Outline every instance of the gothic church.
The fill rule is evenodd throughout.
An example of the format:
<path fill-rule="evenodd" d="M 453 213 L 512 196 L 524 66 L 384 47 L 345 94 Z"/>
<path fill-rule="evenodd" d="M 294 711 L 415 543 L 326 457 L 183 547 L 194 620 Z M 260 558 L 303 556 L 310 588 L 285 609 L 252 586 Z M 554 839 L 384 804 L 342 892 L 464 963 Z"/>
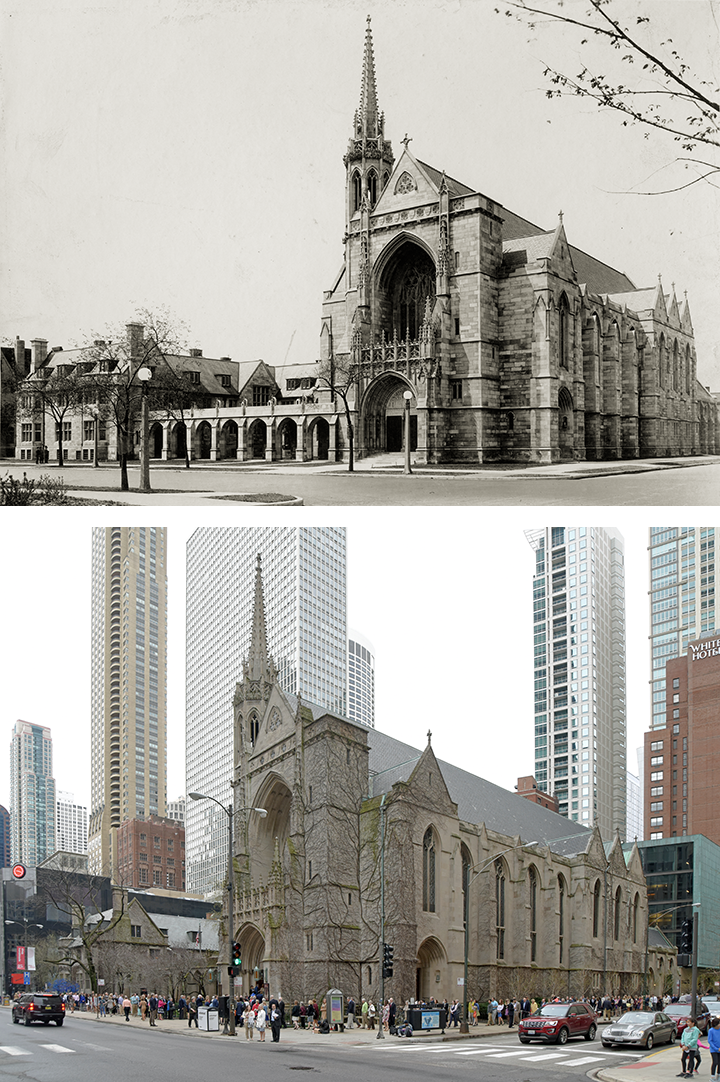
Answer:
<path fill-rule="evenodd" d="M 647 960 L 651 988 L 658 987 L 662 974 L 653 947 L 646 955 L 648 906 L 645 882 L 637 846 L 625 857 L 619 837 L 605 847 L 599 834 L 435 757 L 429 736 L 423 751 L 280 691 L 272 658 L 268 655 L 260 562 L 258 557 L 251 646 L 234 698 L 233 790 L 236 828 L 233 857 L 234 921 L 231 938 L 241 945 L 243 992 L 260 979 L 288 1001 L 323 995 L 330 988 L 373 997 L 380 995 L 379 960 L 383 941 L 394 946 L 394 972 L 384 989 L 397 1000 L 457 995 L 463 972 L 465 913 L 469 932 L 468 994 L 487 1000 L 489 994 L 577 995 L 605 987 L 628 992 L 640 987 Z M 266 809 L 263 819 L 250 809 Z"/>
<path fill-rule="evenodd" d="M 658 284 L 638 289 L 627 276 L 571 245 L 561 219 L 550 231 L 535 225 L 477 191 L 414 157 L 405 138 L 397 160 L 385 135 L 385 121 L 377 100 L 372 34 L 367 18 L 360 103 L 346 155 L 345 257 L 341 271 L 324 297 L 321 336 L 321 369 L 348 374 L 355 392 L 353 403 L 358 456 L 401 449 L 404 393 L 411 391 L 411 443 L 417 462 L 554 462 L 559 460 L 610 459 L 715 453 L 720 444 L 716 402 L 696 378 L 697 362 L 689 304 Z"/>

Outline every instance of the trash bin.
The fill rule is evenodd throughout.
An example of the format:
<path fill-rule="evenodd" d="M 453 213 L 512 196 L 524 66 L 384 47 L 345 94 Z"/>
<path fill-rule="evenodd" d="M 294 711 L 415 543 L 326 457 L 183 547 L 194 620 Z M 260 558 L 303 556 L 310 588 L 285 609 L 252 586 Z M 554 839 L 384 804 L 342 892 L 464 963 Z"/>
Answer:
<path fill-rule="evenodd" d="M 219 1029 L 219 1013 L 217 1008 L 202 1006 L 198 1010 L 198 1028 L 210 1032 L 217 1032 Z"/>
<path fill-rule="evenodd" d="M 424 1008 L 412 1006 L 407 1010 L 407 1020 L 412 1027 L 414 1032 L 428 1031 L 434 1029 L 440 1029 L 444 1032 L 447 1021 L 447 1013 L 445 1009 L 440 1007 Z"/>

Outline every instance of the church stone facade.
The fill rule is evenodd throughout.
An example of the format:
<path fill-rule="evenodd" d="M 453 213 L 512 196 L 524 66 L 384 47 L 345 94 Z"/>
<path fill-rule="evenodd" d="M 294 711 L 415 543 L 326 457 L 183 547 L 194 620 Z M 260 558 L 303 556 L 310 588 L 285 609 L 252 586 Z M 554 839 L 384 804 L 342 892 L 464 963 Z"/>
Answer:
<path fill-rule="evenodd" d="M 282 693 L 267 649 L 260 566 L 258 562 L 251 649 L 234 697 L 234 745 L 233 778 L 236 828 L 233 858 L 234 914 L 233 941 L 241 942 L 243 992 L 259 978 L 287 999 L 320 996 L 334 986 L 354 995 L 379 996 L 381 942 L 394 946 L 394 972 L 384 989 L 397 1000 L 458 995 L 463 971 L 466 898 L 469 934 L 469 994 L 486 1000 L 490 994 L 579 995 L 592 990 L 640 990 L 648 961 L 646 885 L 636 847 L 625 858 L 619 838 L 606 848 L 598 834 L 436 758 L 429 738 L 423 751 Z M 266 808 L 268 816 L 260 818 L 252 808 Z"/>
<path fill-rule="evenodd" d="M 411 442 L 418 462 L 554 462 L 559 460 L 612 459 L 715 453 L 719 445 L 716 402 L 696 378 L 697 360 L 688 301 L 658 284 L 638 289 L 626 275 L 569 244 L 561 216 L 553 229 L 545 230 L 413 156 L 407 136 L 395 160 L 377 100 L 372 38 L 368 18 L 359 105 L 346 155 L 345 257 L 340 274 L 324 298 L 321 340 L 322 367 L 351 373 L 359 456 L 401 449 L 404 393 L 412 392 Z"/>

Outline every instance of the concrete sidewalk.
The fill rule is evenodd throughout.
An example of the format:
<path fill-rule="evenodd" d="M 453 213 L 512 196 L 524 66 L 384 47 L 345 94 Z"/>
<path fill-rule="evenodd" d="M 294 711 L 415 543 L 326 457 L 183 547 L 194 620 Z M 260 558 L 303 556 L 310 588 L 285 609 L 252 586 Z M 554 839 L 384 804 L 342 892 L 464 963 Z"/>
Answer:
<path fill-rule="evenodd" d="M 595 1077 L 605 1082 L 625 1082 L 633 1077 L 632 1072 L 641 1072 L 639 1077 L 651 1082 L 669 1082 L 682 1073 L 681 1047 L 678 1041 L 674 1046 L 666 1046 L 639 1060 L 619 1066 L 604 1066 L 598 1070 Z M 701 1048 L 702 1060 L 699 1073 L 694 1078 L 708 1077 L 711 1062 L 710 1051 Z"/>

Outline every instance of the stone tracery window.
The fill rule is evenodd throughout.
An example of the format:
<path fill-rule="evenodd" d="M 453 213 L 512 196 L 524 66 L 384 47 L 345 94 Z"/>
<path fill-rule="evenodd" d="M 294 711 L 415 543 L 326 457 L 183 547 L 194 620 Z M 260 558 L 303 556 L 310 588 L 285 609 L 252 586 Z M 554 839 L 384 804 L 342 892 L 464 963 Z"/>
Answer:
<path fill-rule="evenodd" d="M 404 277 L 399 290 L 398 301 L 399 333 L 401 338 L 408 335 L 411 340 L 416 339 L 419 335 L 428 298 L 435 299 L 435 280 L 434 269 L 420 262 L 409 267 Z"/>
<path fill-rule="evenodd" d="M 394 190 L 394 194 L 405 194 L 416 190 L 417 186 L 411 174 L 406 171 L 401 174 L 401 175 L 396 183 Z"/>
<path fill-rule="evenodd" d="M 378 196 L 378 180 L 377 173 L 372 169 L 368 174 L 367 181 L 368 195 L 371 206 L 375 206 Z"/>
<path fill-rule="evenodd" d="M 621 906 L 622 899 L 621 888 L 618 886 L 615 896 L 614 928 L 614 937 L 617 941 L 620 937 L 620 928 Z"/>
<path fill-rule="evenodd" d="M 436 864 L 435 841 L 433 831 L 431 827 L 426 830 L 423 840 L 423 911 L 436 912 L 435 881 Z"/>
<path fill-rule="evenodd" d="M 559 948 L 559 964 L 563 965 L 564 957 L 564 931 L 565 909 L 565 902 L 566 888 L 564 879 L 561 874 L 558 878 L 558 926 Z"/>
<path fill-rule="evenodd" d="M 504 958 L 505 926 L 505 872 L 502 860 L 498 860 L 495 866 L 496 880 L 495 884 L 496 902 L 496 957 L 500 959 Z"/>
<path fill-rule="evenodd" d="M 530 918 L 530 959 L 532 962 L 536 961 L 537 951 L 537 896 L 538 892 L 537 875 L 535 867 L 531 866 L 529 870 L 529 896 Z"/>
<path fill-rule="evenodd" d="M 593 937 L 597 937 L 599 934 L 600 918 L 600 895 L 601 889 L 600 884 L 600 880 L 597 880 L 594 888 L 593 899 Z"/>
<path fill-rule="evenodd" d="M 362 197 L 362 180 L 359 171 L 354 171 L 352 178 L 353 209 L 353 213 L 359 210 Z"/>

